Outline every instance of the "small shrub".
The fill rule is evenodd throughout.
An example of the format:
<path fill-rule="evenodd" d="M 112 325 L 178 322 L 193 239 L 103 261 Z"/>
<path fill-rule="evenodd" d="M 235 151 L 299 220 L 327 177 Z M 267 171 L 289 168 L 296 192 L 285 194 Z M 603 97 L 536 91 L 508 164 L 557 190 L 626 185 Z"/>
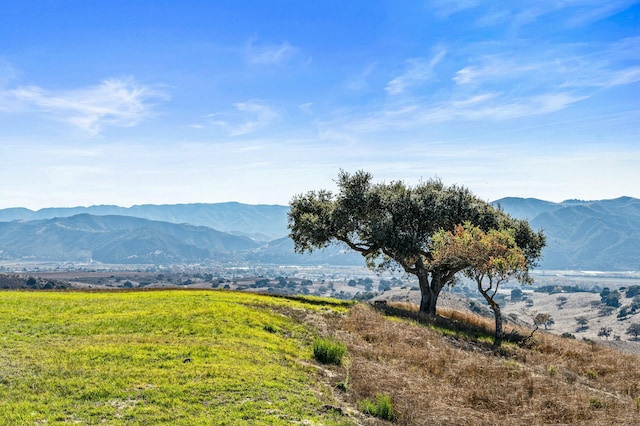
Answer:
<path fill-rule="evenodd" d="M 316 360 L 324 364 L 331 364 L 340 365 L 343 357 L 346 351 L 346 346 L 343 344 L 332 339 L 324 338 L 319 338 L 314 341 L 313 346 L 313 353 Z"/>
<path fill-rule="evenodd" d="M 390 421 L 394 419 L 394 412 L 393 405 L 391 399 L 388 395 L 377 394 L 375 403 L 368 398 L 360 402 L 360 410 L 365 413 L 381 419 Z"/>
<path fill-rule="evenodd" d="M 591 408 L 596 409 L 600 409 L 605 408 L 607 407 L 607 403 L 604 401 L 600 400 L 596 398 L 591 398 L 589 401 Z"/>
<path fill-rule="evenodd" d="M 547 373 L 551 376 L 555 376 L 557 373 L 557 368 L 553 366 L 548 366 L 547 369 Z"/>
<path fill-rule="evenodd" d="M 597 379 L 599 375 L 598 374 L 596 371 L 592 370 L 587 370 L 586 372 L 586 376 L 590 379 Z"/>
<path fill-rule="evenodd" d="M 567 332 L 565 332 L 561 334 L 561 337 L 570 339 L 574 339 L 576 338 L 574 334 Z"/>
<path fill-rule="evenodd" d="M 267 324 L 263 326 L 263 328 L 264 330 L 270 333 L 276 333 L 277 331 L 276 327 L 270 324 Z"/>
<path fill-rule="evenodd" d="M 337 382 L 336 388 L 344 392 L 347 392 L 349 388 L 349 377 L 350 363 L 348 359 L 347 359 L 343 362 L 346 373 L 344 380 L 338 383 Z"/>

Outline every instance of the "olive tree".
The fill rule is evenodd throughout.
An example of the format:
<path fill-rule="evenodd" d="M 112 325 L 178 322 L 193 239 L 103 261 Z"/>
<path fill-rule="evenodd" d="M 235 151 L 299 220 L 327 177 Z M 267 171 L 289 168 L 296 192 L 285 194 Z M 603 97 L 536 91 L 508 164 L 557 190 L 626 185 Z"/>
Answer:
<path fill-rule="evenodd" d="M 339 192 L 335 194 L 326 190 L 312 191 L 295 196 L 290 203 L 289 222 L 290 236 L 293 241 L 296 252 L 308 252 L 325 247 L 333 243 L 342 243 L 363 256 L 369 269 L 380 270 L 397 268 L 417 277 L 421 293 L 420 312 L 435 316 L 438 296 L 444 287 L 453 283 L 456 275 L 468 265 L 462 264 L 447 264 L 435 262 L 430 246 L 433 235 L 441 230 L 453 231 L 455 226 L 467 221 L 485 230 L 505 228 L 513 229 L 516 244 L 521 248 L 529 266 L 534 266 L 544 244 L 544 234 L 532 231 L 526 221 L 514 219 L 485 201 L 475 196 L 466 188 L 459 186 L 446 186 L 438 179 L 431 179 L 414 186 L 409 186 L 400 181 L 373 183 L 371 174 L 363 171 L 352 174 L 340 171 L 337 182 Z"/>
<path fill-rule="evenodd" d="M 434 260 L 441 265 L 459 265 L 465 267 L 462 271 L 466 277 L 476 282 L 478 290 L 482 295 L 494 313 L 495 321 L 495 333 L 494 346 L 499 347 L 503 339 L 503 324 L 500 306 L 495 299 L 501 284 L 513 279 L 523 283 L 533 282 L 529 275 L 528 265 L 523 250 L 516 244 L 513 229 L 492 229 L 487 232 L 482 231 L 479 227 L 467 222 L 463 225 L 457 225 L 453 232 L 442 230 L 435 234 L 431 244 Z"/>
<path fill-rule="evenodd" d="M 638 340 L 638 336 L 640 336 L 640 323 L 633 323 L 631 324 L 630 324 L 626 331 L 627 334 L 632 335 L 633 335 L 636 341 Z"/>

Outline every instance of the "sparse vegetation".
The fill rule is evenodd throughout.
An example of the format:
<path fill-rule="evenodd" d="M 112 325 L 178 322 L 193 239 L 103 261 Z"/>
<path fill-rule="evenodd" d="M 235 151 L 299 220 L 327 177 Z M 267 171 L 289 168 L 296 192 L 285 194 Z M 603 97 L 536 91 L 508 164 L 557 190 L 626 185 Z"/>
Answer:
<path fill-rule="evenodd" d="M 394 418 L 394 414 L 393 405 L 391 399 L 388 395 L 378 394 L 375 399 L 375 402 L 367 398 L 365 400 L 361 401 L 359 405 L 361 410 L 365 413 L 382 419 L 392 421 Z"/>
<path fill-rule="evenodd" d="M 640 397 L 640 363 L 637 356 L 618 352 L 594 344 L 565 339 L 544 333 L 537 334 L 533 348 L 527 349 L 506 341 L 497 356 L 491 349 L 491 341 L 459 329 L 452 333 L 444 333 L 450 327 L 443 325 L 431 327 L 403 321 L 390 321 L 369 307 L 358 305 L 351 309 L 349 315 L 334 323 L 348 347 L 351 361 L 348 400 L 358 402 L 367 398 L 372 402 L 377 394 L 387 395 L 392 399 L 396 423 L 404 425 L 424 424 L 437 425 L 484 425 L 505 424 L 516 425 L 551 424 L 634 424 L 637 420 L 636 398 Z M 440 315 L 455 317 L 471 326 L 483 326 L 487 331 L 492 329 L 492 320 L 467 313 L 464 318 L 445 310 L 439 310 Z M 529 330 L 519 330 L 520 335 L 527 335 Z"/>
<path fill-rule="evenodd" d="M 534 316 L 533 320 L 536 325 L 543 325 L 545 329 L 546 330 L 547 330 L 549 326 L 553 325 L 555 322 L 551 316 L 547 313 L 538 313 Z"/>
<path fill-rule="evenodd" d="M 598 333 L 598 337 L 605 337 L 608 341 L 608 339 L 612 332 L 613 331 L 611 327 L 601 327 Z"/>
<path fill-rule="evenodd" d="M 587 329 L 588 327 L 589 320 L 584 316 L 579 316 L 574 318 L 579 327 L 578 328 L 576 331 L 582 331 Z"/>
<path fill-rule="evenodd" d="M 557 298 L 558 304 L 558 309 L 563 309 L 563 308 L 566 303 L 568 299 L 568 298 L 564 296 L 560 296 Z"/>
<path fill-rule="evenodd" d="M 636 341 L 638 340 L 638 336 L 640 336 L 640 323 L 631 323 L 627 329 L 627 334 L 632 335 Z"/>

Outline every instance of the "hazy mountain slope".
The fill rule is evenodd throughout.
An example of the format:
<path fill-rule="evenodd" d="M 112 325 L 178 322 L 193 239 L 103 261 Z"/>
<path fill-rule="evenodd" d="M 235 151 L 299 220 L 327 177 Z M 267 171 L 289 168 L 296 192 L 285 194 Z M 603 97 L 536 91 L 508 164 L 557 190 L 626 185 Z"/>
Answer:
<path fill-rule="evenodd" d="M 149 205 L 124 208 L 114 206 L 94 206 L 89 208 L 45 209 L 35 212 L 21 208 L 0 210 L 0 219 L 49 215 L 63 215 L 80 210 L 91 210 L 105 215 L 113 211 L 126 212 L 127 216 L 98 216 L 82 214 L 73 217 L 24 222 L 0 223 L 0 258 L 22 258 L 72 260 L 86 259 L 97 254 L 108 260 L 143 258 L 148 262 L 197 261 L 206 256 L 196 248 L 216 253 L 216 257 L 232 255 L 235 260 L 259 263 L 361 265 L 363 261 L 360 256 L 341 247 L 334 246 L 308 254 L 293 253 L 293 242 L 287 238 L 287 206 L 247 205 L 236 203 L 153 206 Z M 534 229 L 543 229 L 547 237 L 547 246 L 544 250 L 540 269 L 623 270 L 640 270 L 640 200 L 626 197 L 611 200 L 591 201 L 572 200 L 556 203 L 541 200 L 510 197 L 496 201 L 505 211 L 513 216 L 528 219 Z M 262 234 L 262 245 L 236 235 L 251 235 Z M 143 219 L 135 215 L 144 215 L 154 218 L 164 218 L 163 221 Z M 150 255 L 149 247 L 158 247 L 160 254 Z M 209 222 L 217 231 L 205 226 L 194 226 Z M 236 236 L 218 231 L 233 229 Z M 190 222 L 191 225 L 179 225 L 174 222 Z M 130 232 L 145 227 L 146 231 Z M 141 249 L 140 253 L 135 252 L 136 245 Z M 266 240 L 266 235 L 274 236 Z"/>
<path fill-rule="evenodd" d="M 232 253 L 257 247 L 257 243 L 245 237 L 236 236 L 201 226 L 182 225 L 123 216 L 97 216 L 83 214 L 70 217 L 33 221 L 0 222 L 0 256 L 4 258 L 66 261 L 91 259 L 107 263 L 157 263 L 195 261 L 210 258 L 216 253 Z"/>
<path fill-rule="evenodd" d="M 627 270 L 640 270 L 640 200 L 628 197 L 622 197 L 617 199 L 596 201 L 566 201 L 559 204 L 512 198 L 506 203 L 500 203 L 506 212 L 516 217 L 530 217 L 529 222 L 534 229 L 543 229 L 547 237 L 547 246 L 543 252 L 544 259 L 541 263 L 541 269 Z"/>
<path fill-rule="evenodd" d="M 530 220 L 542 213 L 556 210 L 562 208 L 564 204 L 551 202 L 533 198 L 528 198 L 506 197 L 491 203 L 495 206 L 499 206 L 506 212 L 512 216 L 519 219 L 525 219 Z"/>
<path fill-rule="evenodd" d="M 287 235 L 287 217 L 288 207 L 277 205 L 250 205 L 234 202 L 227 203 L 203 204 L 151 205 L 137 205 L 127 208 L 109 205 L 103 205 L 87 207 L 59 208 L 47 208 L 36 211 L 22 208 L 13 208 L 0 210 L 0 221 L 52 219 L 72 216 L 85 213 L 95 215 L 113 215 L 137 217 L 146 219 L 180 224 L 185 223 L 193 225 L 204 226 L 228 233 L 239 233 L 258 237 L 262 235 L 262 240 L 269 240 Z"/>

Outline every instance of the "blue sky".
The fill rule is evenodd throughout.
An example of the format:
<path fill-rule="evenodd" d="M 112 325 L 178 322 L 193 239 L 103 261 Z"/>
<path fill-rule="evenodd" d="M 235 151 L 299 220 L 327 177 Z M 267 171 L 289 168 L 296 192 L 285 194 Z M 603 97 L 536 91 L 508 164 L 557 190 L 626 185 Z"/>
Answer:
<path fill-rule="evenodd" d="M 339 170 L 370 170 L 376 180 L 402 180 L 411 185 L 436 176 L 448 184 L 462 184 L 487 201 L 509 196 L 533 197 L 554 201 L 640 195 L 640 1 L 620 0 L 513 1 L 451 0 L 419 1 L 235 1 L 4 0 L 0 12 L 0 208 L 23 206 L 33 209 L 51 206 L 161 204 L 238 201 L 253 204 L 287 204 L 293 195 L 315 189 L 332 189 Z"/>

